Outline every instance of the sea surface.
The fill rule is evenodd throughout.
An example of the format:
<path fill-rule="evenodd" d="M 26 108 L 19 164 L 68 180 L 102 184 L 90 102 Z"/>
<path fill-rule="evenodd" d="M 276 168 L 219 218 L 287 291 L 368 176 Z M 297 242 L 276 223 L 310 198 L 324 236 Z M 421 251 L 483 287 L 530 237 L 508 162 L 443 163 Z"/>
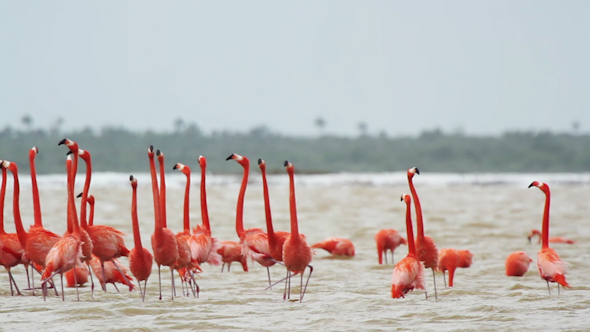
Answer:
<path fill-rule="evenodd" d="M 349 238 L 356 246 L 356 257 L 338 258 L 318 249 L 312 263 L 314 270 L 303 303 L 284 301 L 282 284 L 267 291 L 267 270 L 249 261 L 250 272 L 244 272 L 236 262 L 223 274 L 220 266 L 203 265 L 198 281 L 201 292 L 199 298 L 183 296 L 177 279 L 177 296 L 171 301 L 170 270 L 162 267 L 163 300 L 158 300 L 158 270 L 155 264 L 148 285 L 146 303 L 142 303 L 139 292 L 120 287 L 120 294 L 109 284 L 107 294 L 97 288 L 92 299 L 89 286 L 80 288 L 80 302 L 74 289 L 66 289 L 65 302 L 53 295 L 46 299 L 25 290 L 22 296 L 11 296 L 7 274 L 0 272 L 0 330 L 85 331 L 164 331 L 205 330 L 282 331 L 297 330 L 320 331 L 539 331 L 590 331 L 590 202 L 590 174 L 419 174 L 413 179 L 422 203 L 426 234 L 432 237 L 439 248 L 469 249 L 475 255 L 471 268 L 457 269 L 454 288 L 445 288 L 441 272 L 436 274 L 437 300 L 434 296 L 432 271 L 425 271 L 428 299 L 423 291 L 410 292 L 403 299 L 392 299 L 390 294 L 393 265 L 378 265 L 374 236 L 379 229 L 394 228 L 405 236 L 405 204 L 399 200 L 402 193 L 409 193 L 406 173 L 295 175 L 299 228 L 311 244 L 332 236 Z M 534 228 L 540 229 L 545 196 L 538 188 L 526 188 L 534 180 L 546 182 L 552 189 L 550 236 L 562 236 L 576 240 L 575 245 L 551 244 L 570 268 L 566 278 L 572 287 L 558 294 L 554 283 L 549 296 L 546 282 L 540 278 L 536 268 L 536 256 L 541 244 L 527 242 L 527 233 Z M 127 173 L 98 173 L 93 176 L 91 190 L 96 199 L 95 223 L 116 227 L 126 233 L 127 247 L 133 247 L 130 207 L 132 193 Z M 241 176 L 208 174 L 208 203 L 213 236 L 221 240 L 238 240 L 235 230 L 236 204 Z M 44 227 L 62 235 L 66 228 L 66 177 L 59 174 L 39 176 Z M 286 173 L 269 176 L 272 212 L 275 229 L 289 231 L 288 177 Z M 252 166 L 245 202 L 244 227 L 265 227 L 260 172 Z M 151 250 L 150 238 L 154 228 L 153 206 L 149 173 L 138 174 L 139 218 L 143 243 Z M 171 172 L 167 177 L 168 193 L 167 197 L 168 227 L 175 232 L 181 231 L 185 176 Z M 510 252 L 524 250 L 535 260 L 524 277 L 505 277 L 504 261 Z M 29 174 L 21 174 L 20 207 L 25 228 L 34 222 Z M 191 191 L 191 227 L 201 222 L 199 198 L 199 173 L 194 171 Z M 12 182 L 9 178 L 4 218 L 7 231 L 14 232 L 12 212 Z M 27 288 L 25 270 L 20 266 L 12 269 L 19 287 Z M 282 278 L 286 272 L 283 266 L 271 267 L 273 281 Z M 395 263 L 407 254 L 407 246 L 400 246 L 395 253 Z M 77 177 L 76 190 L 81 192 L 84 179 L 83 173 Z M 120 258 L 123 264 L 128 265 L 127 258 Z"/>

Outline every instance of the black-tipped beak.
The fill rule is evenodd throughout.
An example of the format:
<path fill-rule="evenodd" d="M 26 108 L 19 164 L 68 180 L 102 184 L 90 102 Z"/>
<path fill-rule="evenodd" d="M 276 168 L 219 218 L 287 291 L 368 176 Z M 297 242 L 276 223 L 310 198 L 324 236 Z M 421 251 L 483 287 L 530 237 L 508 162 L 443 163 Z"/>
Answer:
<path fill-rule="evenodd" d="M 132 181 L 133 181 L 133 177 L 134 179 L 133 175 L 130 175 L 129 180 Z"/>
<path fill-rule="evenodd" d="M 77 195 L 77 199 L 78 198 L 82 197 L 82 193 L 81 193 Z"/>
<path fill-rule="evenodd" d="M 232 159 L 233 159 L 234 154 L 231 154 L 230 156 L 226 158 L 226 161 Z"/>
<path fill-rule="evenodd" d="M 263 162 L 263 160 L 259 158 L 258 161 L 258 165 L 262 164 Z"/>
<path fill-rule="evenodd" d="M 61 140 L 58 144 L 58 146 L 66 143 L 66 139 L 65 138 Z"/>
<path fill-rule="evenodd" d="M 179 169 L 178 168 L 176 164 L 173 166 L 173 170 Z"/>
<path fill-rule="evenodd" d="M 285 160 L 284 165 L 284 167 L 287 167 L 289 163 L 288 160 Z"/>
<path fill-rule="evenodd" d="M 152 153 L 153 153 L 154 149 L 153 145 L 150 145 L 149 148 L 149 152 Z"/>
<path fill-rule="evenodd" d="M 160 156 L 161 152 L 159 149 L 156 151 L 156 155 L 159 156 Z"/>
<path fill-rule="evenodd" d="M 533 182 L 527 187 L 530 188 L 533 186 L 534 182 Z"/>
<path fill-rule="evenodd" d="M 416 174 L 420 174 L 420 172 L 418 168 L 416 166 L 415 171 L 416 169 Z"/>
<path fill-rule="evenodd" d="M 69 155 L 73 153 L 70 149 L 66 154 L 67 155 Z"/>

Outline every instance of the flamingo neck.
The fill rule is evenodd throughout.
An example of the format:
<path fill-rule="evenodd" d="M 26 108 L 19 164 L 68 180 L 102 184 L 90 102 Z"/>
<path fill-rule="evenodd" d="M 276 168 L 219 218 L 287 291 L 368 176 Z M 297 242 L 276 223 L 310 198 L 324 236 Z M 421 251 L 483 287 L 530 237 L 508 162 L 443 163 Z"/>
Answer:
<path fill-rule="evenodd" d="M 160 217 L 160 200 L 156 172 L 154 159 L 152 154 L 149 158 L 150 166 L 150 170 L 152 182 L 152 187 L 154 207 L 155 228 L 155 232 L 162 231 L 162 225 Z"/>
<path fill-rule="evenodd" d="M 6 234 L 4 227 L 4 210 L 5 198 L 7 177 L 6 168 L 2 167 L 2 183 L 0 191 L 0 234 Z"/>
<path fill-rule="evenodd" d="M 424 238 L 424 235 L 423 222 L 421 206 L 420 201 L 412 180 L 410 177 L 408 180 L 410 189 L 414 203 L 416 213 L 417 225 L 417 238 L 421 240 L 425 239 Z"/>
<path fill-rule="evenodd" d="M 236 232 L 240 239 L 244 236 L 243 217 L 243 213 L 244 199 L 248 180 L 249 172 L 249 164 L 245 158 L 243 162 L 243 167 L 244 171 L 239 194 L 238 198 L 236 214 Z"/>
<path fill-rule="evenodd" d="M 407 202 L 406 217 L 407 240 L 407 242 L 409 251 L 409 255 L 411 255 L 417 258 L 416 251 L 414 237 L 412 224 L 411 215 L 411 202 Z"/>
<path fill-rule="evenodd" d="M 15 225 L 19 240 L 23 248 L 25 248 L 28 237 L 28 235 L 25 230 L 23 226 L 21 217 L 19 204 L 20 188 L 18 177 L 18 172 L 16 167 L 13 172 L 14 183 L 13 204 L 13 210 Z"/>
<path fill-rule="evenodd" d="M 295 195 L 294 180 L 293 172 L 289 170 L 290 186 L 289 202 L 290 210 L 291 234 L 291 241 L 299 241 L 300 239 L 298 228 L 297 212 Z"/>
<path fill-rule="evenodd" d="M 160 200 L 160 209 L 161 221 L 162 227 L 166 228 L 167 226 L 167 222 L 166 199 L 166 188 L 165 177 L 164 162 L 163 158 L 158 158 L 160 170 L 160 190 L 159 194 Z"/>
<path fill-rule="evenodd" d="M 201 167 L 201 180 L 200 189 L 201 201 L 201 214 L 203 226 L 208 230 L 210 231 L 210 224 L 208 212 L 207 198 L 206 189 L 206 169 L 203 165 L 203 167 Z"/>
<path fill-rule="evenodd" d="M 40 202 L 37 180 L 35 162 L 35 154 L 33 151 L 30 156 L 30 171 L 32 187 L 33 204 L 34 212 L 34 225 L 38 227 L 42 227 L 42 218 Z"/>
<path fill-rule="evenodd" d="M 189 215 L 190 205 L 190 185 L 191 181 L 190 174 L 186 174 L 187 180 L 185 190 L 184 201 L 183 216 L 184 226 L 184 230 L 190 232 L 190 219 Z"/>
<path fill-rule="evenodd" d="M 90 209 L 88 222 L 88 226 L 93 226 L 94 210 L 94 203 L 90 203 Z"/>
<path fill-rule="evenodd" d="M 549 247 L 549 222 L 550 200 L 550 192 L 548 187 L 546 192 L 545 190 L 546 197 L 543 216 L 542 234 L 541 232 L 542 240 L 542 248 L 544 249 Z"/>
<path fill-rule="evenodd" d="M 75 202 L 74 193 L 74 186 L 75 172 L 76 168 L 72 166 L 72 170 L 68 172 L 68 182 L 69 182 L 67 194 L 68 196 L 68 231 L 70 234 L 75 233 L 79 231 L 78 218 Z M 77 159 L 77 152 L 73 154 L 75 154 L 75 159 Z"/>
<path fill-rule="evenodd" d="M 275 235 L 274 230 L 272 222 L 272 218 L 270 204 L 269 194 L 267 181 L 266 174 L 265 170 L 262 170 L 263 189 L 263 193 L 265 208 L 265 213 L 267 230 L 269 241 L 271 241 L 271 237 L 274 241 Z"/>
<path fill-rule="evenodd" d="M 88 228 L 86 214 L 88 198 L 89 188 L 91 181 L 92 166 L 91 163 L 90 155 L 88 155 L 85 160 L 86 164 L 86 177 L 84 186 L 82 194 L 80 218 L 80 223 L 83 228 L 86 229 Z M 84 152 L 87 153 L 89 152 Z"/>
<path fill-rule="evenodd" d="M 133 187 L 132 200 L 132 206 L 131 210 L 132 220 L 133 233 L 135 246 L 139 251 L 140 252 L 142 252 L 142 248 L 141 237 L 139 227 L 137 209 L 137 190 L 135 186 Z"/>

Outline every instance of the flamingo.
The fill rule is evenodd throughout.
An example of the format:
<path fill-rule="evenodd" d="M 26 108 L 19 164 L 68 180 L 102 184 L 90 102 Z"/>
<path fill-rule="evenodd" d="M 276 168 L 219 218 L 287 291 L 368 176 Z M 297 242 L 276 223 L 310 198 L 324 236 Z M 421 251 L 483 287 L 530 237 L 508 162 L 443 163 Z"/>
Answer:
<path fill-rule="evenodd" d="M 137 280 L 139 285 L 140 292 L 143 300 L 145 303 L 145 296 L 147 289 L 147 281 L 152 271 L 153 257 L 149 250 L 143 247 L 142 244 L 138 220 L 137 209 L 137 179 L 131 175 L 130 178 L 132 189 L 132 202 L 131 211 L 133 232 L 135 247 L 130 251 L 129 258 L 129 268 Z M 144 281 L 144 286 L 142 291 L 141 281 Z"/>
<path fill-rule="evenodd" d="M 222 258 L 222 268 L 221 272 L 223 272 L 226 263 L 228 266 L 228 273 L 230 270 L 231 263 L 235 261 L 240 262 L 243 268 L 244 272 L 248 272 L 247 257 L 242 253 L 241 244 L 235 241 L 220 241 L 220 246 L 217 252 Z"/>
<path fill-rule="evenodd" d="M 81 262 L 76 262 L 75 268 L 73 268 L 65 273 L 66 280 L 68 288 L 73 288 L 77 286 L 82 286 L 87 283 L 90 275 L 88 268 L 86 264 Z"/>
<path fill-rule="evenodd" d="M 331 237 L 321 242 L 315 243 L 310 247 L 315 248 L 323 249 L 329 252 L 330 254 L 338 256 L 355 256 L 355 248 L 353 244 L 350 240 L 344 238 L 336 237 Z"/>
<path fill-rule="evenodd" d="M 133 283 L 133 277 L 129 275 L 128 270 L 115 258 L 102 264 L 100 260 L 97 256 L 93 256 L 93 259 L 88 263 L 94 273 L 97 277 L 102 287 L 105 288 L 107 283 L 111 283 L 119 293 L 119 290 L 115 283 L 120 283 L 125 285 L 129 287 L 130 291 L 136 288 Z"/>
<path fill-rule="evenodd" d="M 84 256 L 83 261 L 88 262 L 93 259 L 92 255 L 95 255 L 100 260 L 102 268 L 103 280 L 107 280 L 104 269 L 104 262 L 123 256 L 128 256 L 129 252 L 125 245 L 124 238 L 124 233 L 110 226 L 102 225 L 95 225 L 89 226 L 86 222 L 86 208 L 88 193 L 91 181 L 92 167 L 91 156 L 90 152 L 80 149 L 76 142 L 68 139 L 63 139 L 58 145 L 65 144 L 70 150 L 74 156 L 75 161 L 79 155 L 85 161 L 86 165 L 86 178 L 82 194 L 81 221 L 82 229 L 89 235 L 84 244 L 82 249 Z M 87 256 L 87 252 L 90 248 L 89 246 L 85 247 L 86 241 L 92 242 L 91 256 Z M 76 162 L 74 162 L 73 171 L 74 182 L 77 168 Z M 102 283 L 102 288 L 106 293 L 106 283 Z M 113 262 L 116 268 L 120 269 L 114 260 Z M 124 276 L 124 272 L 118 271 Z M 133 289 L 130 285 L 130 291 Z"/>
<path fill-rule="evenodd" d="M 443 272 L 443 279 L 445 282 L 445 288 L 446 284 L 445 271 L 449 271 L 449 287 L 453 287 L 454 276 L 456 268 L 459 266 L 461 259 L 459 252 L 455 249 L 450 248 L 446 249 L 441 249 L 439 252 L 439 257 L 437 269 Z"/>
<path fill-rule="evenodd" d="M 243 211 L 244 199 L 249 173 L 249 158 L 236 154 L 232 154 L 225 160 L 230 160 L 232 159 L 239 163 L 243 168 L 243 176 L 239 193 L 236 212 L 236 231 L 242 246 L 242 251 L 244 255 L 251 257 L 251 259 L 266 267 L 269 281 L 269 285 L 271 285 L 270 271 L 269 267 L 274 265 L 276 263 L 270 254 L 268 239 L 268 235 L 260 228 L 251 228 L 247 230 L 244 230 L 243 223 Z"/>
<path fill-rule="evenodd" d="M 406 226 L 409 252 L 407 256 L 401 260 L 395 265 L 392 276 L 392 286 L 391 290 L 392 298 L 399 298 L 403 296 L 414 289 L 421 289 L 425 290 L 424 277 L 424 266 L 419 262 L 414 239 L 411 218 L 411 195 L 403 194 L 400 199 L 406 203 Z"/>
<path fill-rule="evenodd" d="M 42 285 L 46 284 L 50 278 L 59 273 L 60 275 L 62 287 L 62 301 L 65 301 L 63 286 L 63 274 L 76 266 L 80 261 L 82 254 L 80 230 L 77 219 L 77 215 L 72 185 L 74 174 L 71 157 L 69 155 L 66 162 L 68 185 L 67 183 L 68 201 L 68 211 L 67 215 L 68 223 L 68 229 L 72 229 L 72 232 L 68 232 L 62 237 L 58 241 L 51 249 L 47 255 L 45 265 L 45 269 L 42 275 Z M 79 298 L 77 283 L 75 279 L 74 284 Z M 73 276 L 76 277 L 76 272 Z"/>
<path fill-rule="evenodd" d="M 438 263 L 438 250 L 432 238 L 424 235 L 424 231 L 422 213 L 420 202 L 412 180 L 415 174 L 420 174 L 418 168 L 414 167 L 407 171 L 407 175 L 410 189 L 414 203 L 416 213 L 417 225 L 417 229 L 416 248 L 418 256 L 418 259 L 424 263 L 425 268 L 431 268 L 432 270 L 435 295 L 435 299 L 437 299 L 437 293 L 435 277 L 435 273 Z"/>
<path fill-rule="evenodd" d="M 14 287 L 16 290 L 18 295 L 22 295 L 17 285 L 11 272 L 11 268 L 17 266 L 18 264 L 22 264 L 26 266 L 27 263 L 24 250 L 17 233 L 6 233 L 4 227 L 4 207 L 7 177 L 7 168 L 4 166 L 6 161 L 0 161 L 0 167 L 2 170 L 2 185 L 0 193 L 0 253 L 1 251 L 0 260 L 0 265 L 4 266 L 9 276 L 9 280 L 11 291 L 11 295 L 14 296 Z M 15 181 L 15 190 L 17 185 Z M 16 218 L 15 219 L 15 223 L 17 223 Z"/>
<path fill-rule="evenodd" d="M 48 230 L 44 229 L 42 222 L 42 218 L 40 201 L 37 180 L 35 162 L 35 158 L 39 151 L 37 147 L 32 147 L 29 152 L 30 171 L 32 187 L 32 191 L 34 214 L 34 224 L 30 228 L 28 234 L 25 250 L 27 254 L 27 258 L 35 264 L 31 264 L 32 270 L 33 270 L 36 264 L 44 269 L 45 266 L 45 260 L 48 253 L 55 244 L 59 240 L 60 236 Z M 34 294 L 34 277 L 33 275 L 32 282 L 33 296 Z"/>
<path fill-rule="evenodd" d="M 552 237 L 548 239 L 549 243 L 556 243 L 573 244 L 576 242 L 573 240 L 561 237 L 557 236 L 559 237 Z M 542 235 L 540 231 L 536 229 L 532 229 L 528 236 L 528 238 L 529 244 L 534 236 L 538 236 L 539 238 L 538 243 L 541 243 L 542 237 Z"/>
<path fill-rule="evenodd" d="M 397 230 L 393 229 L 380 229 L 375 236 L 376 246 L 377 244 L 378 259 L 379 265 L 383 264 L 383 257 L 385 257 L 385 264 L 387 264 L 387 251 L 390 250 L 392 254 L 392 264 L 394 264 L 394 252 L 397 247 L 401 245 L 407 245 L 407 241 L 401 236 Z"/>
<path fill-rule="evenodd" d="M 174 266 L 179 258 L 178 247 L 175 235 L 171 230 L 162 226 L 162 221 L 160 211 L 160 198 L 155 167 L 153 146 L 151 144 L 148 150 L 148 155 L 150 167 L 150 171 L 152 182 L 152 187 L 154 207 L 155 229 L 151 239 L 153 254 L 154 259 L 158 267 L 159 281 L 160 295 L 159 299 L 162 300 L 161 285 L 161 265 L 169 266 L 171 270 L 172 296 L 172 300 L 174 297 Z"/>
<path fill-rule="evenodd" d="M 258 164 L 261 171 L 263 184 L 263 194 L 265 205 L 265 211 L 266 223 L 268 239 L 270 254 L 274 260 L 278 262 L 282 262 L 283 258 L 282 259 L 283 249 L 284 243 L 289 234 L 288 232 L 280 231 L 275 232 L 273 228 L 271 211 L 270 206 L 269 192 L 268 187 L 266 175 L 266 164 L 264 160 L 258 158 Z"/>
<path fill-rule="evenodd" d="M 506 275 L 509 276 L 523 276 L 528 271 L 530 263 L 532 262 L 532 260 L 525 251 L 517 251 L 510 254 L 507 258 L 505 263 Z"/>
<path fill-rule="evenodd" d="M 282 256 L 284 264 L 287 270 L 287 278 L 289 279 L 285 281 L 285 292 L 283 298 L 284 300 L 287 296 L 290 300 L 290 272 L 296 273 L 300 273 L 301 277 L 300 292 L 300 297 L 299 302 L 301 303 L 306 291 L 309 280 L 313 272 L 313 268 L 310 264 L 313 254 L 312 248 L 307 243 L 304 236 L 299 233 L 297 215 L 295 191 L 294 178 L 294 165 L 286 160 L 284 164 L 288 173 L 290 182 L 290 195 L 289 199 L 290 215 L 291 231 L 284 243 Z M 303 284 L 303 277 L 306 267 L 309 267 L 309 273 L 304 289 Z M 289 285 L 288 294 L 287 291 L 287 285 Z"/>
<path fill-rule="evenodd" d="M 461 268 L 468 268 L 472 265 L 472 261 L 474 254 L 472 253 L 468 250 L 457 250 L 460 257 L 460 259 L 458 267 Z"/>
<path fill-rule="evenodd" d="M 567 271 L 566 265 L 560 258 L 554 249 L 549 246 L 549 220 L 550 198 L 550 188 L 546 183 L 534 181 L 529 186 L 529 188 L 534 186 L 543 191 L 546 197 L 543 216 L 542 233 L 542 247 L 537 256 L 537 265 L 541 278 L 547 282 L 548 289 L 550 294 L 549 282 L 554 282 L 558 283 L 558 295 L 559 293 L 559 285 L 568 288 L 570 287 L 566 280 L 565 274 Z"/>

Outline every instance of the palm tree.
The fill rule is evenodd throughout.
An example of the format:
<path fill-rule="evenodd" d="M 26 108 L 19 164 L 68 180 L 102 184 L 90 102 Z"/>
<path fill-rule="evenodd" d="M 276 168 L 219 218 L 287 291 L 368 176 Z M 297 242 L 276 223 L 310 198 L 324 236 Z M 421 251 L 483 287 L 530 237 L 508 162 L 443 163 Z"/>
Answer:
<path fill-rule="evenodd" d="M 22 117 L 21 122 L 27 127 L 27 131 L 31 132 L 32 123 L 33 125 L 33 120 L 31 116 L 27 114 Z"/>

